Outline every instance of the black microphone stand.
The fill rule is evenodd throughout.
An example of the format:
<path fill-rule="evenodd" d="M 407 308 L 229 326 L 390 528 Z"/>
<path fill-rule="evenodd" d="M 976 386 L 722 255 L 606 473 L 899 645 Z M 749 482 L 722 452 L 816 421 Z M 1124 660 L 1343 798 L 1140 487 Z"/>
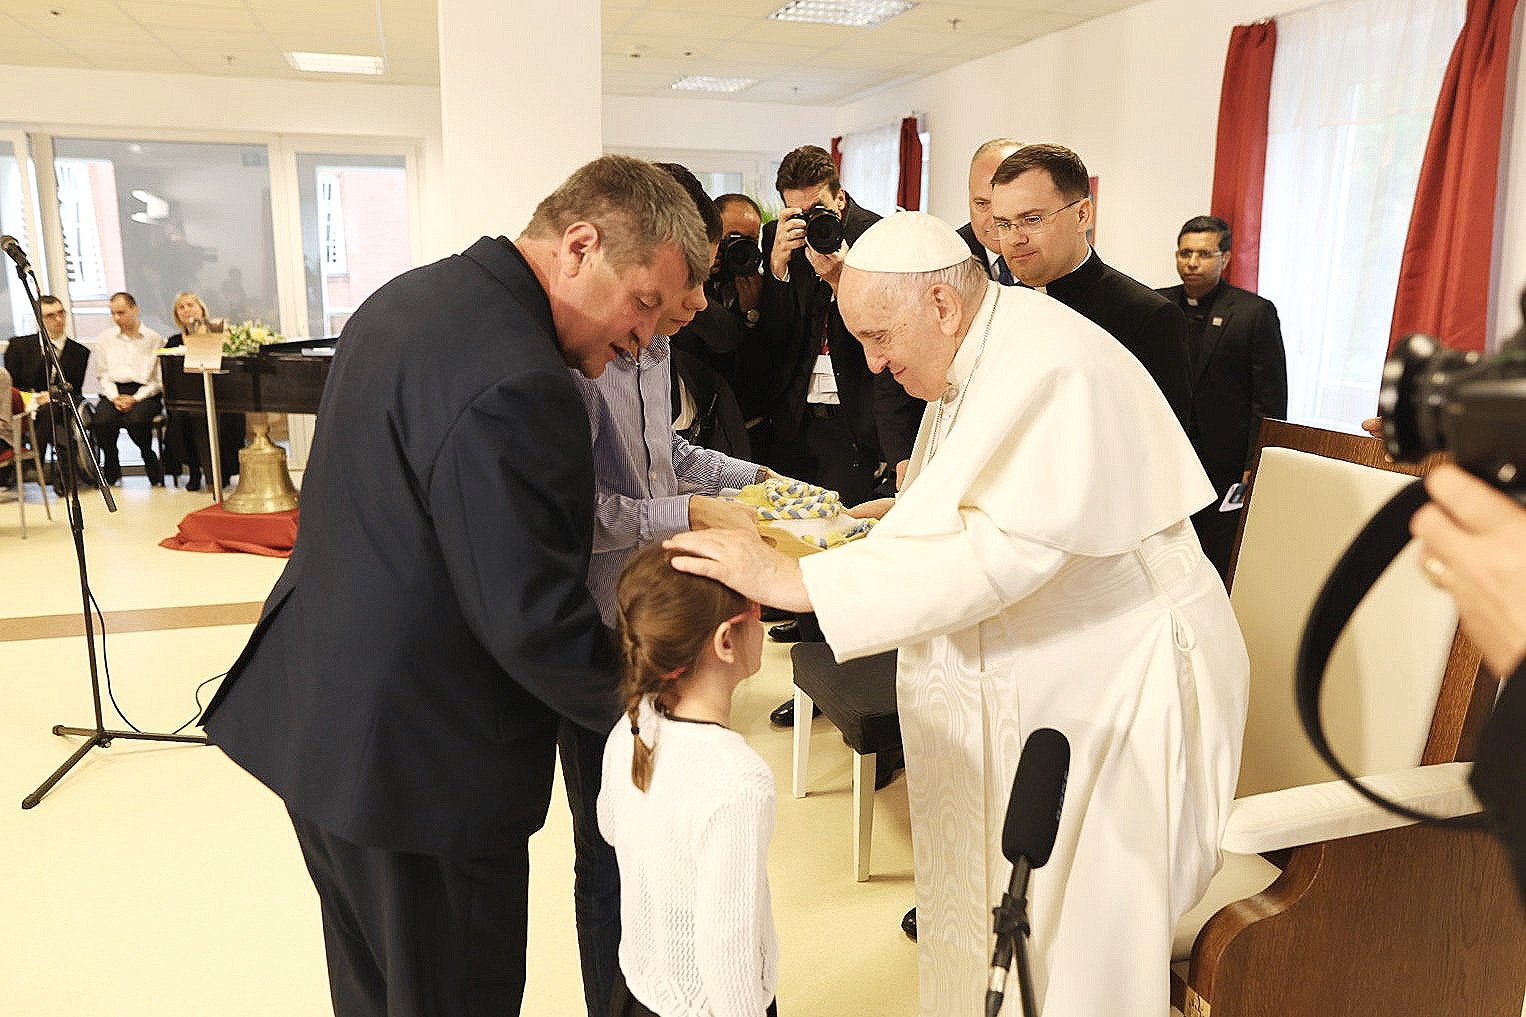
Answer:
<path fill-rule="evenodd" d="M 35 807 L 55 784 L 94 748 L 106 748 L 116 739 L 208 744 L 203 736 L 112 730 L 105 728 L 87 570 L 82 509 L 79 498 L 76 447 L 87 451 L 92 477 L 100 490 L 108 511 L 116 511 L 116 504 L 101 472 L 95 447 L 80 415 L 77 395 L 67 381 L 42 316 L 39 287 L 24 256 L 14 255 L 17 275 L 33 309 L 50 390 L 58 393 L 65 405 L 62 435 L 67 436 L 67 450 L 60 441 L 59 414 L 54 398 L 49 399 L 48 408 L 54 428 L 57 463 L 78 566 L 84 626 L 94 709 L 94 727 L 83 728 L 54 725 L 53 734 L 85 736 L 86 741 L 50 776 L 21 802 L 23 810 Z"/>
<path fill-rule="evenodd" d="M 1005 974 L 1015 954 L 1021 1004 L 1024 1017 L 1036 1017 L 1037 1013 L 1033 991 L 1027 941 L 1031 930 L 1027 909 L 1027 887 L 1032 864 L 1027 857 L 1020 855 L 1015 863 L 1009 890 L 1004 893 L 1000 904 L 993 909 L 996 949 L 993 961 L 993 980 L 986 996 L 986 1017 L 997 1017 L 1003 1005 Z"/>

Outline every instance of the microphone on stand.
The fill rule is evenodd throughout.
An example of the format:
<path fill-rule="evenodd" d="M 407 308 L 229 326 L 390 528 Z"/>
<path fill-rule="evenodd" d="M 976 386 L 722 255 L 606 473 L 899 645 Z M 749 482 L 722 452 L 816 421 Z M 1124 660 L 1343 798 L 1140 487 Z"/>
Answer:
<path fill-rule="evenodd" d="M 997 1017 L 1002 1007 L 1007 974 L 1016 950 L 1020 993 L 1024 1015 L 1036 1017 L 1026 946 L 1029 929 L 1026 894 L 1031 871 L 1047 863 L 1055 841 L 1067 783 L 1070 749 L 1066 736 L 1053 728 L 1040 728 L 1031 733 L 1023 748 L 1014 779 L 1002 837 L 1002 852 L 1014 865 L 1007 892 L 993 912 L 996 943 L 986 1001 L 986 1017 Z"/>
<path fill-rule="evenodd" d="M 19 242 L 13 237 L 9 235 L 0 235 L 0 249 L 15 262 L 19 271 L 30 271 L 29 260 Z"/>

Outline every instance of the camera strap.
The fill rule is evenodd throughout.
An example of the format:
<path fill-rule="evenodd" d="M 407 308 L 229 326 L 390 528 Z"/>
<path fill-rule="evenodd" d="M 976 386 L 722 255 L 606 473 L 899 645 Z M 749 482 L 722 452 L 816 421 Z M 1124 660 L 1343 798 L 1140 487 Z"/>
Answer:
<path fill-rule="evenodd" d="M 1410 540 L 1409 523 L 1414 514 L 1429 500 L 1422 480 L 1418 480 L 1402 489 L 1370 519 L 1334 567 L 1312 608 L 1299 648 L 1295 680 L 1295 692 L 1300 719 L 1316 751 L 1341 778 L 1371 803 L 1416 822 L 1480 829 L 1484 824 L 1480 816 L 1442 818 L 1392 801 L 1366 787 L 1337 758 L 1326 737 L 1320 714 L 1320 694 L 1328 662 L 1337 640 L 1359 603 Z"/>

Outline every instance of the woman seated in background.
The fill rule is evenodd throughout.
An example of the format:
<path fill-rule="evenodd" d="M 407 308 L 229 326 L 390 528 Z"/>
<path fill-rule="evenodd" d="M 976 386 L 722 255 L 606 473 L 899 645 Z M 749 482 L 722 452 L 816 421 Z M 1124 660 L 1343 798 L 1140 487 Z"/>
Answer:
<path fill-rule="evenodd" d="M 170 416 L 167 425 L 164 465 L 166 477 L 177 477 L 183 465 L 187 474 L 186 491 L 201 490 L 203 473 L 210 481 L 212 477 L 210 441 L 204 412 L 175 410 Z M 224 485 L 238 472 L 238 450 L 243 447 L 246 430 L 245 415 L 237 413 L 219 413 L 218 430 L 221 466 Z M 192 330 L 194 321 L 209 319 L 205 303 L 193 291 L 181 291 L 175 298 L 172 308 L 172 320 L 179 331 L 167 338 L 166 347 L 182 346 L 185 332 Z"/>

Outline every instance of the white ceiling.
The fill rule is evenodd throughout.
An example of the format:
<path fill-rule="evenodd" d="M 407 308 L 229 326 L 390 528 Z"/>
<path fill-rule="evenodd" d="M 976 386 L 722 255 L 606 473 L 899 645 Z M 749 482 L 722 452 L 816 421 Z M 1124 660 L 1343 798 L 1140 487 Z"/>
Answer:
<path fill-rule="evenodd" d="M 863 29 L 771 21 L 766 16 L 784 0 L 605 0 L 603 7 L 603 89 L 606 94 L 633 96 L 703 95 L 670 90 L 673 80 L 688 74 L 756 78 L 759 84 L 726 98 L 834 105 L 896 82 L 927 75 L 1134 4 L 1143 0 L 925 0 L 879 27 Z M 292 78 L 340 79 L 405 84 L 438 84 L 437 0 L 0 0 L 0 64 Z M 380 78 L 300 73 L 287 66 L 283 53 L 290 50 L 384 55 L 388 71 Z"/>

